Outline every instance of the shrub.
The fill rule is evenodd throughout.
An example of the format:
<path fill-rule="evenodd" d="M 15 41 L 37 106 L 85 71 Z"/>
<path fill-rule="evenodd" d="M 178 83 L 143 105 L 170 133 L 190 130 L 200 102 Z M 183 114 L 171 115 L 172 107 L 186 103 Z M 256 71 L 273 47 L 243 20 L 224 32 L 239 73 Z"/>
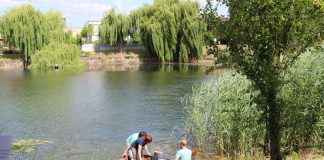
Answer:
<path fill-rule="evenodd" d="M 259 92 L 252 89 L 251 82 L 245 77 L 237 73 L 227 71 L 216 81 L 207 82 L 193 88 L 193 92 L 191 96 L 184 99 L 185 104 L 188 112 L 188 119 L 186 123 L 189 135 L 199 149 L 219 154 L 227 154 L 231 156 L 243 155 L 244 156 L 255 156 L 262 152 L 257 147 L 267 148 L 267 138 L 265 120 L 266 116 L 259 109 L 263 106 L 257 106 L 255 102 L 261 99 L 258 99 Z M 279 98 L 282 106 L 281 115 L 281 142 L 282 146 L 281 150 L 287 155 L 290 153 L 296 152 L 300 149 L 314 148 L 321 149 L 323 143 L 324 117 L 324 67 L 324 46 L 318 46 L 310 49 L 306 52 L 282 75 L 284 82 L 279 92 Z"/>
<path fill-rule="evenodd" d="M 324 135 L 323 131 L 324 129 L 324 67 L 324 46 L 319 46 L 311 49 L 302 55 L 300 57 L 293 66 L 289 68 L 287 72 L 283 75 L 285 82 L 280 94 L 284 105 L 282 112 L 282 143 L 285 148 L 284 149 L 289 152 L 296 151 L 299 149 L 307 148 L 311 147 L 312 148 L 324 143 L 323 139 Z"/>
<path fill-rule="evenodd" d="M 259 124 L 259 120 L 261 116 L 261 112 L 256 109 L 255 98 L 259 93 L 252 90 L 250 81 L 249 81 L 243 76 L 234 72 L 228 71 L 223 74 L 218 81 L 210 81 L 193 88 L 193 93 L 191 97 L 187 97 L 185 100 L 189 115 L 189 119 L 186 124 L 191 137 L 194 141 L 196 146 L 202 150 L 219 154 L 242 155 L 254 155 L 256 149 L 255 145 L 262 142 L 262 138 L 264 134 L 264 126 Z"/>
<path fill-rule="evenodd" d="M 58 65 L 60 69 L 68 70 L 73 69 L 79 69 L 83 67 L 84 65 L 82 61 L 81 60 L 81 52 L 79 47 L 75 45 L 71 44 L 64 44 L 52 42 L 50 44 L 45 47 L 41 50 L 36 52 L 32 57 L 32 67 L 37 69 L 48 70 L 54 69 L 54 65 Z"/>

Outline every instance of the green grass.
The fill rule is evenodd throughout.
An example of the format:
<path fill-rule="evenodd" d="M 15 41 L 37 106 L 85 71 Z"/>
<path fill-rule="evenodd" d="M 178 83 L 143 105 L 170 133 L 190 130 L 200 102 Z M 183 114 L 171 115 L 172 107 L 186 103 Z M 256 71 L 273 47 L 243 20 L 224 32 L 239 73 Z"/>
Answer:
<path fill-rule="evenodd" d="M 22 56 L 19 54 L 10 54 L 6 55 L 0 55 L 0 63 L 9 61 L 18 60 L 22 60 Z"/>

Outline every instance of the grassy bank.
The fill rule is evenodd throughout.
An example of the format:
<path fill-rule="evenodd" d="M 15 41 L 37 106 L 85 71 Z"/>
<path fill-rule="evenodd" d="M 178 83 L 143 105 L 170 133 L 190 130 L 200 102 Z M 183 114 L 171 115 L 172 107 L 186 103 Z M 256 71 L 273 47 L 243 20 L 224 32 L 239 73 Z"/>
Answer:
<path fill-rule="evenodd" d="M 4 55 L 0 55 L 0 62 L 7 61 L 18 60 L 22 60 L 22 58 L 20 54 L 8 54 Z"/>

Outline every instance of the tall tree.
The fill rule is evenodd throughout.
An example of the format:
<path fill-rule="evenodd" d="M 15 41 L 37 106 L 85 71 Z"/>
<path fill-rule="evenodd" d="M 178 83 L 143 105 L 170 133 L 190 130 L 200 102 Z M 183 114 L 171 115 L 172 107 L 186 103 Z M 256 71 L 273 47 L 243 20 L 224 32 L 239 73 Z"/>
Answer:
<path fill-rule="evenodd" d="M 140 30 L 142 41 L 150 53 L 157 56 L 162 61 L 173 61 L 188 62 L 190 58 L 201 58 L 202 54 L 203 36 L 203 30 L 204 26 L 202 21 L 199 17 L 199 5 L 196 1 L 166 0 L 155 0 L 153 5 L 145 5 L 141 8 L 131 14 L 133 26 Z"/>
<path fill-rule="evenodd" d="M 202 18 L 206 25 L 204 36 L 205 44 L 208 45 L 212 45 L 216 42 L 214 42 L 214 38 L 220 39 L 221 37 L 220 35 L 225 31 L 219 27 L 224 26 L 219 24 L 221 24 L 221 20 L 219 16 L 218 15 L 217 10 L 220 3 L 215 3 L 215 0 L 206 0 L 206 5 L 202 8 L 201 9 L 200 13 Z"/>
<path fill-rule="evenodd" d="M 48 38 L 57 42 L 63 43 L 64 41 L 65 34 L 64 31 L 65 26 L 66 28 L 66 24 L 65 21 L 61 18 L 63 17 L 61 13 L 59 12 L 54 12 L 50 11 L 44 14 L 45 18 L 46 26 L 44 27 L 48 27 L 49 32 L 47 38 Z"/>
<path fill-rule="evenodd" d="M 269 137 L 270 147 L 270 155 L 272 160 L 277 160 L 282 159 L 280 152 L 280 122 L 282 109 L 285 107 L 278 95 L 278 91 L 283 82 L 282 76 L 284 72 L 299 56 L 305 50 L 320 40 L 322 29 L 322 25 L 317 22 L 322 22 L 324 17 L 323 6 L 323 1 L 315 0 L 270 0 L 266 1 L 254 0 L 218 0 L 225 2 L 229 7 L 230 19 L 227 25 L 228 32 L 226 32 L 229 42 L 231 64 L 229 64 L 248 77 L 252 81 L 255 88 L 260 91 L 260 98 L 259 105 L 263 111 Z"/>
<path fill-rule="evenodd" d="M 113 45 L 118 44 L 119 48 L 119 52 L 123 54 L 124 50 L 125 37 L 130 34 L 130 24 L 126 15 L 122 14 L 117 14 L 114 9 L 109 10 L 106 15 L 103 19 L 101 24 L 99 28 L 99 34 L 102 41 L 111 45 Z"/>
<path fill-rule="evenodd" d="M 24 5 L 16 7 L 7 10 L 1 19 L 0 24 L 0 30 L 1 34 L 6 41 L 10 47 L 15 47 L 19 49 L 24 55 L 24 59 L 26 63 L 29 57 L 36 51 L 40 49 L 47 44 L 52 40 L 60 42 L 64 42 L 64 31 L 65 23 L 61 16 L 61 14 L 57 12 L 50 12 L 45 15 L 39 11 L 34 9 L 32 5 Z"/>
<path fill-rule="evenodd" d="M 42 47 L 47 43 L 48 39 L 48 27 L 44 27 L 46 22 L 45 23 L 45 18 L 40 11 L 35 10 L 31 5 L 24 5 L 19 7 L 15 7 L 5 12 L 2 19 L 1 24 L 1 33 L 3 37 L 6 41 L 10 47 L 15 47 L 19 48 L 25 57 L 25 61 L 27 61 L 28 57 L 38 49 Z"/>

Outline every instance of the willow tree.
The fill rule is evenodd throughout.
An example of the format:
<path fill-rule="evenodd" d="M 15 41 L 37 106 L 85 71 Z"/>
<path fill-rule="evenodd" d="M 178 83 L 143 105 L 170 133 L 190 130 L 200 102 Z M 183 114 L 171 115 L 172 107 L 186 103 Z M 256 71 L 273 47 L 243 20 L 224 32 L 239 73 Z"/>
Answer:
<path fill-rule="evenodd" d="M 43 27 L 47 27 L 49 31 L 47 38 L 48 38 L 57 42 L 63 43 L 65 40 L 65 35 L 64 30 L 66 26 L 66 24 L 62 17 L 63 17 L 61 13 L 59 12 L 55 12 L 49 11 L 44 15 L 46 20 L 45 21 L 46 26 Z"/>
<path fill-rule="evenodd" d="M 28 57 L 38 49 L 42 47 L 47 43 L 48 27 L 44 27 L 44 25 L 46 20 L 40 11 L 35 10 L 31 5 L 24 5 L 19 7 L 15 7 L 5 12 L 1 21 L 1 33 L 3 37 L 6 41 L 10 47 L 15 47 L 19 49 L 23 53 L 25 57 L 25 61 L 27 61 Z"/>
<path fill-rule="evenodd" d="M 102 41 L 103 42 L 112 45 L 118 44 L 119 48 L 119 52 L 122 53 L 124 52 L 124 45 L 126 36 L 130 34 L 130 24 L 126 15 L 122 14 L 117 14 L 114 9 L 112 9 L 108 11 L 106 15 L 102 20 L 101 24 L 99 28 L 99 34 Z"/>
<path fill-rule="evenodd" d="M 14 47 L 20 50 L 20 52 L 24 54 L 24 59 L 26 63 L 29 57 L 36 51 L 40 49 L 47 44 L 52 40 L 60 42 L 64 42 L 64 31 L 65 23 L 63 19 L 61 18 L 61 14 L 56 12 L 50 12 L 45 15 L 39 11 L 34 9 L 32 5 L 23 5 L 18 7 L 14 7 L 6 11 L 1 20 L 0 27 L 0 31 L 2 36 L 10 47 Z"/>
<path fill-rule="evenodd" d="M 141 8 L 133 12 L 131 16 L 133 26 L 140 30 L 141 37 L 144 44 L 150 53 L 157 56 L 162 62 L 167 61 L 173 61 L 188 62 L 192 58 L 196 58 L 198 59 L 202 57 L 203 33 L 204 26 L 203 23 L 199 17 L 199 5 L 196 1 L 166 0 L 155 0 L 153 5 L 145 5 Z"/>

